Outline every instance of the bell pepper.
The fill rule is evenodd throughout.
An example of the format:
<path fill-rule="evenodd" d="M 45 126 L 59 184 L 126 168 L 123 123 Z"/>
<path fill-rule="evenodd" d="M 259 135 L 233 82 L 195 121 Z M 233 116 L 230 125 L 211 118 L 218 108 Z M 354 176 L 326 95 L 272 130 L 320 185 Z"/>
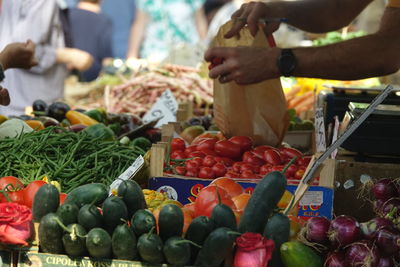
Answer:
<path fill-rule="evenodd" d="M 114 132 L 115 135 L 119 136 L 121 133 L 122 127 L 121 129 L 121 124 L 117 122 L 115 123 L 113 123 L 107 126 Z"/>
<path fill-rule="evenodd" d="M 29 125 L 32 129 L 36 131 L 43 130 L 45 128 L 43 123 L 39 120 L 26 120 L 25 123 Z"/>
<path fill-rule="evenodd" d="M 105 141 L 111 141 L 115 140 L 115 136 L 113 131 L 102 123 L 98 123 L 98 124 L 93 125 L 86 128 L 81 132 L 85 132 L 94 138 L 100 138 Z"/>
<path fill-rule="evenodd" d="M 99 108 L 95 109 L 84 112 L 84 114 L 97 121 L 103 123 L 105 123 L 107 118 L 106 110 L 103 108 Z"/>
<path fill-rule="evenodd" d="M 130 146 L 136 146 L 141 148 L 145 151 L 147 151 L 151 148 L 152 144 L 151 141 L 144 137 L 140 137 L 136 138 L 130 142 Z"/>
<path fill-rule="evenodd" d="M 5 116 L 3 115 L 0 115 L 0 124 L 6 121 L 7 120 L 9 119 Z"/>
<path fill-rule="evenodd" d="M 90 126 L 98 124 L 99 122 L 84 114 L 80 112 L 72 110 L 71 110 L 66 113 L 66 118 L 70 121 L 71 125 L 79 124 L 87 126 Z"/>

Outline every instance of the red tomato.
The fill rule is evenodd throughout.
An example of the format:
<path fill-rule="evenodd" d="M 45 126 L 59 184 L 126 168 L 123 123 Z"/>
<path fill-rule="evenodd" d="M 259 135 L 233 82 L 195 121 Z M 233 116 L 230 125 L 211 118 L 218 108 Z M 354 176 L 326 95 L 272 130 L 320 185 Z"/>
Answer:
<path fill-rule="evenodd" d="M 233 179 L 225 177 L 221 177 L 214 180 L 213 180 L 211 184 L 215 184 L 220 188 L 224 189 L 232 198 L 243 193 L 244 191 L 243 187 L 235 181 Z"/>
<path fill-rule="evenodd" d="M 42 180 L 36 180 L 38 181 L 34 181 L 29 184 L 28 185 L 24 190 L 24 203 L 27 207 L 32 208 L 33 201 L 35 196 L 37 192 L 40 188 L 41 187 L 46 184 L 46 182 Z"/>
<path fill-rule="evenodd" d="M 209 167 L 211 167 L 215 165 L 216 163 L 216 162 L 213 156 L 207 156 L 203 159 L 202 166 Z"/>
<path fill-rule="evenodd" d="M 206 155 L 215 156 L 217 156 L 217 154 L 214 150 L 206 149 L 208 148 L 205 148 L 198 150 Z"/>
<path fill-rule="evenodd" d="M 201 178 L 213 179 L 215 178 L 215 174 L 213 170 L 211 169 L 213 168 L 207 167 L 201 167 L 199 173 L 198 172 L 198 177 Z"/>
<path fill-rule="evenodd" d="M 171 142 L 171 151 L 184 151 L 186 147 L 185 142 L 183 139 L 179 138 L 173 138 Z"/>
<path fill-rule="evenodd" d="M 214 147 L 217 141 L 217 139 L 211 138 L 207 138 L 203 140 L 197 145 L 197 150 L 202 151 L 200 150 L 206 149 L 210 150 L 214 150 Z"/>
<path fill-rule="evenodd" d="M 240 178 L 240 173 L 233 171 L 229 171 L 223 176 L 230 178 Z"/>
<path fill-rule="evenodd" d="M 282 160 L 279 152 L 278 152 L 275 150 L 272 149 L 264 151 L 264 160 L 268 163 L 272 165 L 278 165 L 282 164 Z"/>
<path fill-rule="evenodd" d="M 190 169 L 192 170 L 187 170 L 185 176 L 192 177 L 197 177 L 198 175 L 198 169 Z"/>
<path fill-rule="evenodd" d="M 308 166 L 310 161 L 311 161 L 311 157 L 301 157 L 296 160 L 296 165 L 301 166 L 307 167 Z"/>
<path fill-rule="evenodd" d="M 222 188 L 218 188 L 218 193 L 217 195 L 217 187 L 213 184 L 202 189 L 199 194 L 195 202 L 195 217 L 202 216 L 206 216 L 210 217 L 213 209 L 219 202 L 218 195 L 219 194 L 222 203 L 228 206 L 233 209 L 235 208 L 234 204 L 228 193 Z"/>
<path fill-rule="evenodd" d="M 215 150 L 218 155 L 223 157 L 227 157 L 233 159 L 239 158 L 241 155 L 241 150 L 240 146 L 229 141 L 223 140 L 222 141 L 218 141 L 215 145 Z"/>
<path fill-rule="evenodd" d="M 197 151 L 193 151 L 195 152 L 191 152 L 188 156 L 190 158 L 198 157 L 203 158 L 206 156 L 203 152 Z"/>
<path fill-rule="evenodd" d="M 275 165 L 277 166 L 272 166 L 271 169 L 271 171 L 282 171 L 283 170 L 285 166 L 281 165 Z"/>
<path fill-rule="evenodd" d="M 174 168 L 176 169 L 175 170 L 178 175 L 180 175 L 184 176 L 186 173 L 186 168 L 183 166 L 178 166 Z"/>
<path fill-rule="evenodd" d="M 242 158 L 243 160 L 243 162 L 249 163 L 255 165 L 261 166 L 265 164 L 265 161 L 253 154 L 252 152 L 248 151 L 244 153 Z"/>
<path fill-rule="evenodd" d="M 254 148 L 254 151 L 261 151 L 263 152 L 267 150 L 274 149 L 275 149 L 274 147 L 266 145 L 260 145 L 262 146 L 258 146 Z"/>
<path fill-rule="evenodd" d="M 297 170 L 293 177 L 294 179 L 301 180 L 305 172 L 303 169 L 298 169 L 300 170 Z"/>
<path fill-rule="evenodd" d="M 296 149 L 292 148 L 290 148 L 284 147 L 280 149 L 280 153 L 285 156 L 289 158 L 290 159 L 294 158 L 295 157 L 302 157 L 302 153 Z"/>
<path fill-rule="evenodd" d="M 17 203 L 23 205 L 24 205 L 24 190 L 22 189 L 23 190 L 11 191 L 7 192 L 8 196 L 13 203 Z"/>
<path fill-rule="evenodd" d="M 189 160 L 185 162 L 186 169 L 189 171 L 198 171 L 198 170 L 200 166 L 196 161 L 192 160 Z"/>
<path fill-rule="evenodd" d="M 225 166 L 229 167 L 233 166 L 234 162 L 235 163 L 232 159 L 224 157 L 221 158 L 221 164 L 222 162 Z"/>
<path fill-rule="evenodd" d="M 242 172 L 240 177 L 243 178 L 249 179 L 258 178 L 256 174 L 250 170 L 246 170 Z"/>
<path fill-rule="evenodd" d="M 12 176 L 8 176 L 0 178 L 0 190 L 5 190 L 7 185 L 11 184 L 12 186 L 7 187 L 7 190 L 13 191 L 11 190 L 16 189 L 21 189 L 23 188 L 23 184 L 22 183 L 18 178 Z M 7 201 L 3 194 L 0 194 L 0 202 L 7 202 Z"/>
<path fill-rule="evenodd" d="M 247 163 L 243 163 L 240 168 L 240 173 L 245 172 L 243 171 L 248 171 L 255 172 L 253 173 L 259 172 L 260 168 L 258 166 Z"/>
<path fill-rule="evenodd" d="M 243 162 L 235 162 L 232 167 L 233 171 L 239 173 L 241 172 L 241 166 L 245 163 Z"/>
<path fill-rule="evenodd" d="M 214 172 L 216 177 L 220 177 L 224 176 L 227 170 L 224 164 L 220 163 L 216 163 L 212 168 L 212 169 Z"/>
<path fill-rule="evenodd" d="M 188 156 L 189 158 L 189 154 L 195 151 L 197 151 L 197 146 L 195 145 L 190 145 L 192 146 L 188 146 L 184 151 L 184 152 L 187 158 Z"/>
<path fill-rule="evenodd" d="M 203 158 L 197 157 L 194 158 L 190 161 L 192 161 L 197 163 L 198 167 L 202 166 L 203 162 Z"/>
<path fill-rule="evenodd" d="M 175 152 L 172 152 L 170 157 L 172 158 L 170 159 L 185 159 L 186 157 L 185 153 L 182 151 L 174 151 Z"/>
<path fill-rule="evenodd" d="M 293 177 L 298 170 L 298 167 L 296 165 L 292 164 L 293 165 L 289 166 L 285 173 L 285 176 L 288 177 Z"/>
<path fill-rule="evenodd" d="M 65 193 L 60 193 L 59 196 L 60 201 L 60 205 L 63 205 L 67 196 L 67 194 Z"/>
<path fill-rule="evenodd" d="M 253 142 L 251 138 L 246 136 L 235 136 L 231 138 L 230 137 L 229 141 L 240 146 L 242 153 L 246 151 L 249 151 L 252 147 L 253 146 Z"/>

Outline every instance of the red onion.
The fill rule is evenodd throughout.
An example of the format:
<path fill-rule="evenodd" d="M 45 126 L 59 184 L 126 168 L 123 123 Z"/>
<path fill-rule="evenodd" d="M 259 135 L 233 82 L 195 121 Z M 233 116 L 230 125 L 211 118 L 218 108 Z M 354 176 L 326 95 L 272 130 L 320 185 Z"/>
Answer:
<path fill-rule="evenodd" d="M 373 203 L 374 205 L 374 209 L 375 213 L 380 214 L 383 206 L 386 201 L 379 199 L 377 201 L 376 199 Z"/>
<path fill-rule="evenodd" d="M 383 255 L 388 256 L 396 255 L 400 250 L 400 236 L 399 231 L 386 229 L 383 228 L 378 231 L 377 232 L 375 242 L 378 247 L 379 248 Z"/>
<path fill-rule="evenodd" d="M 347 267 L 346 263 L 345 262 L 345 256 L 343 252 L 332 252 L 330 253 L 329 253 L 325 262 L 324 267 Z"/>
<path fill-rule="evenodd" d="M 361 232 L 364 238 L 370 240 L 374 240 L 377 232 L 379 230 L 382 228 L 390 229 L 394 229 L 394 225 L 392 221 L 388 219 L 379 217 L 376 217 L 367 222 L 361 223 L 360 226 Z"/>
<path fill-rule="evenodd" d="M 334 245 L 343 246 L 350 244 L 358 240 L 360 236 L 360 226 L 358 222 L 354 218 L 349 216 L 342 215 L 335 218 L 331 223 L 329 234 L 329 238 L 333 243 Z"/>
<path fill-rule="evenodd" d="M 395 267 L 394 259 L 390 257 L 386 257 L 388 258 L 380 258 L 379 262 L 378 263 L 377 267 Z"/>
<path fill-rule="evenodd" d="M 381 212 L 383 217 L 387 217 L 387 215 L 390 215 L 390 219 L 393 219 L 400 218 L 400 198 L 391 198 L 385 202 L 381 208 Z M 396 211 L 393 213 L 392 215 L 392 211 Z"/>
<path fill-rule="evenodd" d="M 327 243 L 329 241 L 328 237 L 328 233 L 330 226 L 330 221 L 324 217 L 313 217 L 307 221 L 306 228 L 306 238 L 311 242 L 313 242 L 323 244 Z"/>
<path fill-rule="evenodd" d="M 357 242 L 350 245 L 346 248 L 345 257 L 346 263 L 353 267 L 362 267 L 366 266 L 371 267 L 376 267 L 379 261 L 379 254 L 378 250 L 375 245 L 368 241 L 364 240 Z"/>
<path fill-rule="evenodd" d="M 382 179 L 381 179 L 373 185 L 372 192 L 376 199 L 387 200 L 394 197 L 398 196 L 398 193 L 394 180 L 386 178 Z"/>

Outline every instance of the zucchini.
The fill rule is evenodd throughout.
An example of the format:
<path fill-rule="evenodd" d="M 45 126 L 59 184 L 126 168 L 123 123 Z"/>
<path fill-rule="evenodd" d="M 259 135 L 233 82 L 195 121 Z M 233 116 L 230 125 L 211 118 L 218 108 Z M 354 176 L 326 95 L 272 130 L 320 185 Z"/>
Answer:
<path fill-rule="evenodd" d="M 110 235 L 103 229 L 99 228 L 95 228 L 91 230 L 90 230 L 87 236 L 86 241 L 86 246 L 90 256 L 94 258 L 108 259 L 111 257 L 112 253 L 112 243 Z"/>
<path fill-rule="evenodd" d="M 128 211 L 126 206 L 122 199 L 119 197 L 114 196 L 110 196 L 104 201 L 103 206 L 103 212 L 104 224 L 107 231 L 111 234 L 112 234 L 114 230 L 118 225 L 122 224 L 128 220 Z"/>
<path fill-rule="evenodd" d="M 129 217 L 130 218 L 134 215 L 137 210 L 141 209 L 145 209 L 148 207 L 147 206 L 143 192 L 141 188 L 137 182 L 132 180 L 127 180 L 122 182 L 118 188 L 118 196 L 122 198 L 126 205 L 128 209 Z"/>
<path fill-rule="evenodd" d="M 136 259 L 138 254 L 137 249 L 137 240 L 135 235 L 132 229 L 126 224 L 121 224 L 116 227 L 113 233 L 112 238 L 112 246 L 113 254 L 117 259 L 126 260 L 132 260 Z"/>
<path fill-rule="evenodd" d="M 236 218 L 231 208 L 226 205 L 222 203 L 220 203 L 215 206 L 212 212 L 211 218 L 215 223 L 216 228 L 222 227 L 226 227 L 231 229 L 235 231 L 237 230 L 236 219 Z"/>
<path fill-rule="evenodd" d="M 213 220 L 206 216 L 200 216 L 193 219 L 186 232 L 185 237 L 186 239 L 191 241 L 201 246 L 202 246 L 205 240 L 214 229 L 216 228 Z M 191 253 L 192 261 L 194 261 L 195 260 L 200 249 L 197 247 L 193 245 L 191 245 Z"/>
<path fill-rule="evenodd" d="M 142 260 L 151 264 L 160 264 L 164 261 L 163 252 L 163 243 L 160 237 L 152 232 L 154 229 L 149 232 L 151 233 L 146 233 L 140 236 L 138 240 L 137 246 L 140 257 L 141 256 Z"/>
<path fill-rule="evenodd" d="M 163 252 L 167 263 L 176 266 L 187 266 L 190 262 L 191 257 L 190 253 L 191 253 L 190 243 L 191 241 L 186 240 L 179 236 L 176 236 L 169 238 L 165 243 L 163 248 Z"/>
<path fill-rule="evenodd" d="M 274 171 L 265 176 L 257 185 L 251 197 L 250 198 L 242 216 L 238 228 L 241 233 L 249 232 L 258 233 L 262 234 L 266 224 L 273 211 L 282 197 L 286 189 L 287 183 L 286 177 L 280 172 Z"/>
<path fill-rule="evenodd" d="M 80 186 L 74 189 L 70 192 L 69 192 L 67 197 L 64 203 L 68 203 L 73 202 L 77 204 L 79 208 L 86 204 L 93 204 L 98 205 L 104 202 L 104 201 L 108 196 L 109 195 L 108 188 L 104 184 L 98 183 L 91 183 L 93 184 L 88 184 Z"/>
<path fill-rule="evenodd" d="M 71 224 L 67 226 L 67 229 L 72 232 L 68 232 L 63 235 L 62 242 L 64 246 L 66 254 L 72 257 L 80 257 L 85 255 L 87 251 L 86 248 L 86 237 L 84 237 L 87 233 L 84 227 L 78 224 Z"/>
<path fill-rule="evenodd" d="M 299 242 L 296 241 L 292 242 L 287 242 L 281 245 L 280 249 L 282 260 L 285 266 L 289 267 L 293 266 L 300 267 L 319 267 L 323 266 L 323 262 L 320 256 L 316 254 L 313 249 Z"/>
<path fill-rule="evenodd" d="M 47 253 L 56 254 L 60 254 L 64 252 L 64 249 L 62 241 L 63 234 L 63 230 L 57 221 L 57 219 L 60 220 L 60 218 L 54 213 L 49 213 L 41 218 L 38 232 L 39 240 L 39 244 L 42 252 Z"/>
<path fill-rule="evenodd" d="M 57 214 L 63 223 L 64 225 L 68 225 L 76 223 L 77 221 L 79 210 L 78 206 L 74 203 L 71 202 L 71 203 L 64 204 L 58 207 L 56 214 Z"/>
<path fill-rule="evenodd" d="M 78 215 L 78 223 L 84 227 L 87 231 L 89 231 L 94 228 L 101 228 L 103 225 L 103 217 L 100 211 L 95 205 L 91 204 L 87 204 L 80 208 Z"/>
<path fill-rule="evenodd" d="M 167 204 L 160 211 L 158 224 L 159 228 L 159 234 L 162 240 L 165 241 L 169 238 L 173 236 L 181 236 L 183 228 L 184 222 L 184 217 L 181 208 L 176 205 L 172 204 Z"/>
<path fill-rule="evenodd" d="M 34 222 L 39 222 L 43 216 L 44 216 L 49 213 L 55 213 L 57 210 L 59 206 L 60 200 L 59 196 L 59 192 L 55 186 L 51 184 L 46 184 L 40 187 L 40 188 L 35 195 L 33 202 L 32 212 L 33 214 L 33 218 Z"/>
<path fill-rule="evenodd" d="M 233 234 L 231 229 L 224 227 L 220 227 L 222 228 L 218 228 L 212 232 L 210 234 L 206 239 L 197 257 L 194 265 L 204 267 L 219 267 L 223 263 L 225 258 L 231 253 L 233 246 L 235 238 Z"/>
<path fill-rule="evenodd" d="M 154 215 L 148 210 L 141 209 L 136 212 L 132 218 L 131 221 L 132 228 L 137 236 L 140 236 L 151 231 L 151 229 L 156 227 L 156 221 Z"/>
<path fill-rule="evenodd" d="M 282 263 L 280 252 L 280 248 L 282 244 L 289 241 L 290 233 L 290 222 L 289 218 L 285 215 L 281 213 L 276 213 L 269 219 L 266 226 L 264 230 L 263 236 L 274 241 L 275 247 L 273 252 L 272 257 L 268 264 L 268 267 L 278 267 L 283 266 L 283 261 Z"/>

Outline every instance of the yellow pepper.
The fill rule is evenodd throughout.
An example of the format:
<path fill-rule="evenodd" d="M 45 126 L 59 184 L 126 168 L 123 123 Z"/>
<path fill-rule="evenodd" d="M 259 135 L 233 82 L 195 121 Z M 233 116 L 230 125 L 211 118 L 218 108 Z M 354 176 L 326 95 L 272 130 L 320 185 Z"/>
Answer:
<path fill-rule="evenodd" d="M 80 124 L 86 126 L 91 126 L 99 123 L 99 122 L 80 112 L 71 110 L 66 113 L 66 117 L 71 124 L 71 125 L 75 125 Z"/>
<path fill-rule="evenodd" d="M 3 115 L 2 115 L 0 115 L 0 124 L 7 120 L 9 119 L 5 116 Z"/>
<path fill-rule="evenodd" d="M 37 120 L 26 120 L 25 123 L 29 125 L 33 130 L 37 131 L 45 129 L 44 125 L 41 121 Z"/>

